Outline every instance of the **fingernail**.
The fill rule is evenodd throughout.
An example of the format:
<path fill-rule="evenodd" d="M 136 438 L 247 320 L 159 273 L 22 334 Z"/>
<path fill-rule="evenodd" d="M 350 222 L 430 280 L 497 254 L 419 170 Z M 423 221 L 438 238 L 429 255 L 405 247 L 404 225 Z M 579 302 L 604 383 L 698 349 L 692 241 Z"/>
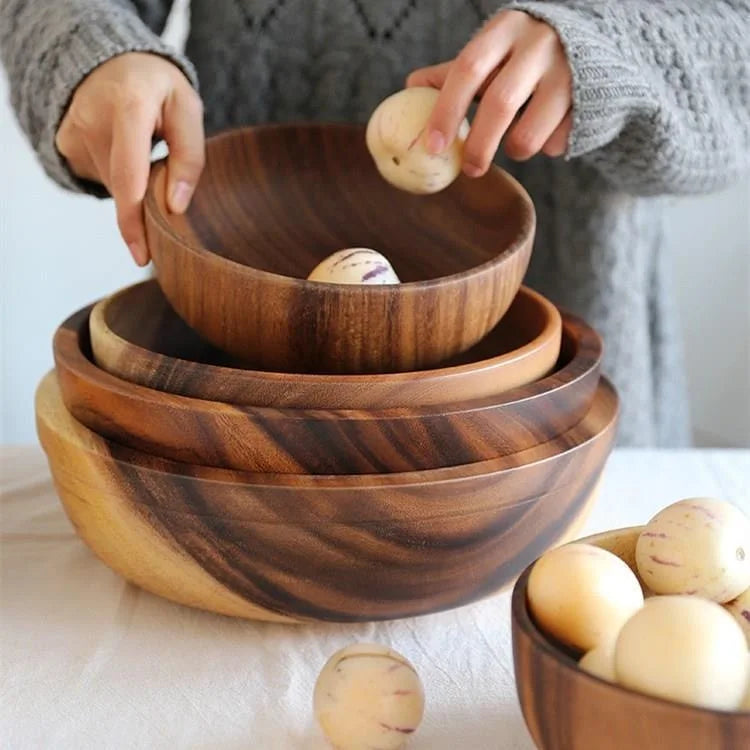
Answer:
<path fill-rule="evenodd" d="M 148 258 L 146 250 L 137 242 L 132 242 L 128 244 L 129 250 L 136 264 L 140 266 L 145 266 L 147 262 Z"/>
<path fill-rule="evenodd" d="M 191 187 L 187 182 L 180 180 L 173 187 L 170 200 L 170 210 L 174 213 L 183 213 L 187 208 L 191 194 Z"/>
<path fill-rule="evenodd" d="M 468 163 L 464 165 L 463 169 L 463 173 L 470 177 L 479 177 L 482 173 L 481 168 L 473 164 Z"/>
<path fill-rule="evenodd" d="M 428 134 L 427 145 L 427 150 L 434 154 L 439 154 L 445 149 L 445 136 L 439 131 L 433 130 Z"/>

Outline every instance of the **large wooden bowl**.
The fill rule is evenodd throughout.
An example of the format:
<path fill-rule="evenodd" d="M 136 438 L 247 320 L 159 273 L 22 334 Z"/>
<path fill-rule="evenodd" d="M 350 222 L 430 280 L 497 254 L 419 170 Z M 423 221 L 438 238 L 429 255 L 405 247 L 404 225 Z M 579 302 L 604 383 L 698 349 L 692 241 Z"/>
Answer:
<path fill-rule="evenodd" d="M 65 407 L 53 372 L 41 382 L 36 399 L 37 427 L 60 497 L 79 535 L 104 562 L 138 585 L 179 602 L 232 615 L 268 619 L 360 621 L 407 617 L 458 606 L 488 595 L 509 584 L 528 563 L 566 534 L 583 512 L 611 448 L 617 416 L 617 393 L 603 380 L 590 410 L 578 425 L 557 439 L 507 458 L 433 471 L 362 476 L 325 477 L 242 473 L 166 461 L 108 441 L 75 421 Z"/>
<path fill-rule="evenodd" d="M 227 132 L 207 140 L 207 163 L 187 215 L 171 215 L 165 205 L 165 163 L 153 167 L 144 209 L 148 243 L 161 287 L 177 312 L 198 332 L 217 347 L 265 369 L 299 372 L 376 372 L 405 371 L 434 366 L 471 347 L 496 325 L 516 294 L 528 265 L 535 228 L 535 213 L 529 196 L 515 180 L 496 167 L 480 181 L 461 177 L 448 189 L 434 196 L 415 196 L 393 188 L 380 176 L 366 148 L 362 125 L 266 125 Z M 367 246 L 388 256 L 404 284 L 381 286 L 339 285 L 304 280 L 320 260 L 339 249 Z"/>
<path fill-rule="evenodd" d="M 545 379 L 496 397 L 439 406 L 382 410 L 307 410 L 241 406 L 177 396 L 130 383 L 99 369 L 91 360 L 88 338 L 88 308 L 74 315 L 59 328 L 54 339 L 55 359 L 66 406 L 77 419 L 98 433 L 121 444 L 173 460 L 248 471 L 327 474 L 364 474 L 439 468 L 511 455 L 561 434 L 581 420 L 591 404 L 597 386 L 600 343 L 597 333 L 573 317 L 565 321 L 565 345 L 559 369 Z"/>
<path fill-rule="evenodd" d="M 552 371 L 560 354 L 561 315 L 555 306 L 539 294 L 522 286 L 503 319 L 481 342 L 441 369 L 374 375 L 341 375 L 297 374 L 250 370 L 204 341 L 174 312 L 154 279 L 127 288 L 94 305 L 90 319 L 91 345 L 95 363 L 111 374 L 139 385 L 180 395 L 241 405 L 315 409 L 372 409 L 437 405 L 491 397 L 542 378 Z"/>
<path fill-rule="evenodd" d="M 612 750 L 687 750 L 741 750 L 750 747 L 750 712 L 731 713 L 697 708 L 637 693 L 593 676 L 579 669 L 573 656 L 546 637 L 536 626 L 527 606 L 527 589 L 531 566 L 517 580 L 512 597 L 512 622 L 514 661 L 518 697 L 529 730 L 540 750 L 589 750 L 593 748 Z M 621 557 L 635 572 L 635 546 L 642 527 L 632 527 L 600 534 L 580 540 L 606 549 Z"/>

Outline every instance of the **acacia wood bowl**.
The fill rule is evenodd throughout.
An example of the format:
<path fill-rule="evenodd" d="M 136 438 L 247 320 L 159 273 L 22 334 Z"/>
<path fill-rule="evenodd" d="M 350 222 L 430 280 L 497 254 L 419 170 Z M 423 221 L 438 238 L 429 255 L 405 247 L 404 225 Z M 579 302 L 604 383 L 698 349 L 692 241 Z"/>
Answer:
<path fill-rule="evenodd" d="M 542 378 L 552 371 L 559 357 L 562 325 L 559 310 L 541 295 L 522 286 L 504 317 L 481 342 L 443 368 L 405 373 L 358 375 L 296 374 L 250 370 L 206 342 L 174 312 L 154 279 L 126 288 L 94 305 L 90 319 L 91 346 L 95 363 L 109 373 L 136 384 L 174 394 L 241 405 L 315 409 L 372 409 L 437 405 L 491 397 Z"/>
<path fill-rule="evenodd" d="M 535 212 L 529 196 L 514 179 L 496 166 L 480 180 L 461 177 L 442 193 L 419 197 L 394 188 L 380 176 L 365 146 L 364 126 L 339 124 L 265 125 L 230 131 L 206 140 L 206 164 L 187 215 L 172 215 L 165 206 L 165 162 L 154 165 L 144 205 L 147 240 L 161 287 L 178 314 L 213 345 L 262 369 L 295 372 L 379 372 L 406 371 L 436 366 L 477 343 L 495 326 L 513 300 L 528 266 L 535 229 Z M 364 246 L 380 251 L 391 261 L 403 283 L 396 285 L 345 285 L 306 281 L 306 277 L 323 258 L 343 248 Z"/>
<path fill-rule="evenodd" d="M 589 750 L 594 747 L 612 750 L 645 750 L 652 747 L 667 750 L 738 750 L 750 747 L 750 712 L 725 712 L 699 708 L 641 694 L 593 676 L 578 668 L 574 655 L 546 636 L 535 624 L 527 604 L 527 589 L 532 563 L 515 583 L 512 599 L 512 624 L 514 664 L 518 697 L 527 726 L 539 750 Z M 619 556 L 637 573 L 635 550 L 637 539 L 643 527 L 631 527 L 586 537 L 581 542 L 595 544 Z"/>
<path fill-rule="evenodd" d="M 562 436 L 511 457 L 434 471 L 342 477 L 243 473 L 167 461 L 108 441 L 76 421 L 64 407 L 56 375 L 51 373 L 41 382 L 36 399 L 37 428 L 60 498 L 79 535 L 105 563 L 139 586 L 179 602 L 225 614 L 260 619 L 363 621 L 408 617 L 459 606 L 486 596 L 509 584 L 530 561 L 577 527 L 612 446 L 619 399 L 604 379 L 584 420 Z"/>
<path fill-rule="evenodd" d="M 59 328 L 54 338 L 54 354 L 64 400 L 74 417 L 96 432 L 123 445 L 174 460 L 244 471 L 323 474 L 366 474 L 430 469 L 466 464 L 516 453 L 562 434 L 581 420 L 589 408 L 597 387 L 601 346 L 599 336 L 581 321 L 568 317 L 565 322 L 565 344 L 559 368 L 546 378 L 496 397 L 437 406 L 380 410 L 305 410 L 231 405 L 170 394 L 139 386 L 111 375 L 92 363 L 88 337 L 88 308 L 75 314 Z"/>

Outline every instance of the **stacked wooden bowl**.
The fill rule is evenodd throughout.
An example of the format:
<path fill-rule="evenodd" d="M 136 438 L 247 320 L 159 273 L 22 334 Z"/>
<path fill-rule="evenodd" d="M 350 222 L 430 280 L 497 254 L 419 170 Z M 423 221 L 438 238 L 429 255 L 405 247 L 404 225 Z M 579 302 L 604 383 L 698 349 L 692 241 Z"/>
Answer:
<path fill-rule="evenodd" d="M 574 535 L 589 506 L 614 438 L 618 406 L 616 392 L 600 374 L 601 340 L 590 327 L 521 285 L 534 238 L 534 208 L 522 188 L 499 168 L 480 180 L 460 179 L 444 192 L 428 198 L 405 195 L 384 183 L 371 162 L 359 126 L 269 126 L 236 131 L 208 140 L 206 169 L 188 214 L 171 216 L 163 203 L 165 164 L 153 169 L 145 212 L 149 243 L 158 276 L 74 313 L 54 334 L 55 371 L 44 379 L 37 392 L 37 426 L 61 500 L 80 536 L 105 563 L 139 586 L 175 601 L 230 615 L 292 622 L 377 620 L 417 615 L 465 604 L 511 584 L 522 570 L 548 548 Z M 314 283 L 303 278 L 323 257 L 340 248 L 365 245 L 379 249 L 390 259 L 404 283 L 378 287 Z"/>

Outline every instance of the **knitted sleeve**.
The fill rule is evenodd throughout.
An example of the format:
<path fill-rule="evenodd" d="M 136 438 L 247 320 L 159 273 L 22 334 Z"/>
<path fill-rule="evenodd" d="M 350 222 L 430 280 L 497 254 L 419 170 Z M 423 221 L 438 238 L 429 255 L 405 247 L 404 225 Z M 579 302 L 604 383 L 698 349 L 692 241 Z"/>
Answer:
<path fill-rule="evenodd" d="M 720 189 L 750 172 L 750 4 L 749 0 L 579 0 L 565 1 L 517 0 L 506 6 L 526 12 L 550 24 L 557 31 L 566 50 L 573 74 L 573 125 L 566 158 L 580 157 L 593 165 L 617 187 L 637 194 L 696 193 Z"/>
<path fill-rule="evenodd" d="M 49 3 L 35 0 L 1 0 L 0 5 L 0 57 L 8 74 L 11 102 L 21 126 L 47 173 L 59 184 L 70 189 L 100 194 L 94 185 L 76 179 L 55 147 L 55 134 L 76 86 L 97 66 L 116 55 L 130 51 L 152 52 L 168 58 L 178 65 L 193 84 L 197 86 L 195 72 L 187 60 L 163 43 L 157 35 L 163 28 L 171 6 L 171 0 L 58 0 Z"/>

